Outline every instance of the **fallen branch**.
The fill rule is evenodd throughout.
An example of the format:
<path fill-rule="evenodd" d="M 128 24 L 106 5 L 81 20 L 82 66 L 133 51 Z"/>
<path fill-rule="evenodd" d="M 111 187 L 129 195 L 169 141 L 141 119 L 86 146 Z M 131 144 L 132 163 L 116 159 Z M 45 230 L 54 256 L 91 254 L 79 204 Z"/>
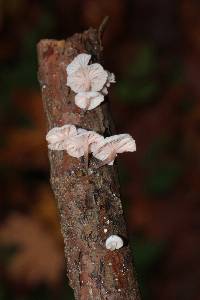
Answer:
<path fill-rule="evenodd" d="M 124 243 L 121 249 L 113 251 L 106 249 L 105 242 L 110 235 L 117 234 L 127 241 L 127 236 L 120 197 L 116 166 L 104 166 L 98 169 L 95 158 L 89 157 L 89 169 L 85 168 L 84 160 L 71 157 L 63 151 L 49 151 L 49 158 L 51 170 L 51 185 L 60 210 L 62 234 L 64 238 L 67 273 L 71 287 L 74 289 L 75 298 L 83 300 L 120 299 L 140 300 L 138 288 L 133 269 L 131 255 L 128 243 Z M 111 135 L 113 131 L 112 121 L 106 101 L 95 109 L 85 112 L 81 111 L 74 103 L 74 94 L 66 84 L 67 80 L 66 67 L 78 53 L 88 53 L 92 55 L 93 62 L 101 60 L 101 46 L 98 31 L 93 28 L 80 34 L 76 34 L 66 40 L 41 40 L 38 45 L 39 79 L 41 86 L 43 103 L 48 125 L 48 130 L 56 126 L 61 126 L 65 124 L 73 124 L 79 127 L 94 131 L 104 135 Z"/>

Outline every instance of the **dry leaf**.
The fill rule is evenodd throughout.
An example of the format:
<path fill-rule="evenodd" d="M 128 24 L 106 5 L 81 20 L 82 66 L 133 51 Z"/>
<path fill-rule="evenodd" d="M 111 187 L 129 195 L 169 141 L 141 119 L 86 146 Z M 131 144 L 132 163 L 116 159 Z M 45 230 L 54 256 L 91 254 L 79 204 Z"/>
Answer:
<path fill-rule="evenodd" d="M 19 214 L 12 214 L 0 228 L 0 245 L 17 245 L 17 251 L 10 263 L 7 270 L 13 280 L 19 281 L 20 280 L 28 284 L 33 285 L 43 282 L 50 285 L 55 284 L 61 279 L 63 272 L 63 266 L 64 264 L 62 251 L 62 247 L 47 229 L 35 219 L 31 216 L 26 216 Z"/>

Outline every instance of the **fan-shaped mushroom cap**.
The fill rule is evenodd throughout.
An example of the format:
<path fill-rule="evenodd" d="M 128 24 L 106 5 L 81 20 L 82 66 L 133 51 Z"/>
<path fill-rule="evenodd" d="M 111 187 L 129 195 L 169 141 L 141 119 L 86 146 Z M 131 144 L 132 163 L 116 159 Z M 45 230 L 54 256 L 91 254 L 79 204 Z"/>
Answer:
<path fill-rule="evenodd" d="M 68 154 L 71 156 L 78 158 L 84 155 L 84 154 L 92 151 L 92 147 L 101 141 L 102 141 L 103 137 L 95 132 L 93 131 L 89 131 L 80 128 L 80 129 L 77 130 L 77 135 L 70 138 L 65 141 L 64 146 Z"/>
<path fill-rule="evenodd" d="M 117 153 L 129 152 L 133 152 L 136 151 L 136 146 L 135 141 L 130 134 L 117 134 L 119 135 L 115 135 L 108 137 L 105 139 L 107 143 L 111 143 L 112 145 L 115 149 Z"/>
<path fill-rule="evenodd" d="M 75 104 L 82 109 L 91 110 L 97 107 L 100 103 L 104 101 L 104 97 L 101 93 L 97 92 L 81 92 L 83 93 L 78 93 L 75 97 Z"/>
<path fill-rule="evenodd" d="M 64 150 L 64 141 L 71 136 L 76 135 L 77 133 L 76 127 L 73 125 L 68 124 L 61 127 L 56 127 L 52 128 L 48 133 L 47 132 L 46 139 L 48 143 L 48 148 L 52 150 Z"/>
<path fill-rule="evenodd" d="M 82 67 L 78 69 L 74 72 L 69 74 L 67 80 L 67 84 L 73 91 L 77 93 L 90 91 L 97 92 L 101 90 L 106 82 L 108 75 L 107 73 L 100 64 L 97 63 Z"/>
<path fill-rule="evenodd" d="M 108 78 L 108 74 L 103 68 L 100 64 L 96 63 L 89 65 L 90 70 L 89 74 L 91 82 L 91 90 L 94 91 L 100 91 L 103 87 Z"/>
<path fill-rule="evenodd" d="M 102 161 L 106 160 L 107 158 L 111 157 L 115 158 L 117 154 L 117 153 L 130 152 L 136 151 L 136 145 L 134 139 L 128 134 L 118 134 L 120 135 L 116 135 L 105 138 L 101 143 L 97 144 L 95 148 L 93 150 L 93 156 Z M 109 162 L 109 165 L 113 165 L 114 159 Z"/>
<path fill-rule="evenodd" d="M 84 137 L 76 135 L 68 139 L 64 144 L 65 149 L 70 156 L 74 157 L 79 158 L 84 155 L 85 151 L 85 141 Z"/>
<path fill-rule="evenodd" d="M 107 238 L 106 243 L 106 248 L 112 251 L 117 249 L 121 249 L 119 248 L 123 247 L 123 242 L 122 238 L 117 235 L 111 235 L 111 236 Z"/>
<path fill-rule="evenodd" d="M 78 69 L 82 67 L 86 67 L 88 65 L 91 58 L 91 55 L 83 53 L 78 55 L 73 59 L 73 60 L 67 67 L 66 69 L 67 71 L 68 76 L 77 71 L 78 71 Z"/>
<path fill-rule="evenodd" d="M 80 128 L 77 131 L 79 136 L 84 136 L 84 138 L 85 138 L 88 145 L 89 153 L 90 151 L 92 152 L 94 148 L 96 148 L 98 144 L 102 143 L 104 139 L 104 137 L 97 133 L 93 131 L 88 131 L 84 129 Z"/>

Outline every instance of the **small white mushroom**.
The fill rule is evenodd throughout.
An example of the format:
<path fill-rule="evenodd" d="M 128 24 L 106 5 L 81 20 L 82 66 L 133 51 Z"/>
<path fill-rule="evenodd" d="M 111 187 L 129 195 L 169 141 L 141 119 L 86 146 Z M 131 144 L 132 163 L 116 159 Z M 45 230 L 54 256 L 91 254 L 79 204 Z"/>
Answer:
<path fill-rule="evenodd" d="M 67 141 L 63 144 L 68 154 L 74 157 L 79 158 L 82 156 L 86 156 L 85 157 L 86 166 L 88 166 L 88 153 L 90 153 L 97 144 L 101 142 L 104 138 L 100 135 L 93 131 L 88 131 L 81 128 L 77 130 L 77 135 L 73 136 L 66 140 Z"/>
<path fill-rule="evenodd" d="M 50 130 L 49 131 L 46 136 L 46 139 L 48 143 L 48 148 L 52 150 L 63 150 L 65 149 L 64 142 L 66 139 L 77 134 L 77 131 L 75 126 L 73 125 L 67 124 L 61 127 L 55 127 Z"/>
<path fill-rule="evenodd" d="M 73 61 L 66 67 L 68 77 L 67 78 L 67 84 L 73 91 L 77 93 L 90 91 L 97 92 L 101 90 L 105 84 L 107 80 L 108 76 L 108 72 L 104 70 L 102 66 L 99 63 L 89 64 L 90 58 L 91 60 L 91 55 L 86 54 L 82 53 L 75 57 Z"/>
<path fill-rule="evenodd" d="M 123 242 L 122 238 L 117 235 L 112 235 L 108 237 L 106 241 L 106 248 L 112 251 L 117 249 L 121 249 L 119 248 L 123 247 Z"/>
<path fill-rule="evenodd" d="M 73 73 L 77 71 L 81 68 L 83 68 L 87 66 L 88 65 L 91 58 L 91 55 L 84 53 L 77 55 L 73 60 L 67 67 L 66 70 L 69 77 L 72 73 Z"/>
<path fill-rule="evenodd" d="M 90 131 L 80 128 L 77 130 L 77 132 L 79 136 L 83 136 L 85 139 L 89 148 L 88 148 L 90 153 L 91 152 L 92 152 L 94 148 L 96 148 L 98 144 L 100 144 L 104 139 L 104 137 L 97 133 L 93 131 Z"/>
<path fill-rule="evenodd" d="M 84 155 L 85 149 L 84 150 L 85 141 L 83 137 L 76 135 L 71 137 L 64 142 L 64 147 L 68 154 L 73 157 L 78 158 L 79 158 Z"/>
<path fill-rule="evenodd" d="M 101 166 L 106 164 L 113 165 L 115 159 L 118 153 L 128 152 L 132 152 L 136 151 L 136 147 L 135 140 L 128 134 L 118 134 L 120 135 L 116 135 L 108 137 L 103 140 L 93 148 L 93 156 L 102 161 L 102 162 Z"/>
<path fill-rule="evenodd" d="M 104 101 L 104 97 L 101 93 L 97 92 L 80 92 L 82 93 L 78 93 L 75 97 L 75 104 L 82 109 L 87 110 L 91 110 L 97 107 L 100 103 Z"/>
<path fill-rule="evenodd" d="M 100 64 L 96 63 L 94 64 L 88 65 L 80 68 L 76 71 L 68 75 L 67 80 L 67 84 L 73 91 L 77 93 L 90 91 L 97 92 L 101 90 L 106 82 L 108 75 L 107 73 Z"/>
<path fill-rule="evenodd" d="M 115 78 L 114 74 L 107 71 L 98 63 L 90 64 L 91 55 L 83 53 L 76 56 L 70 64 L 66 67 L 67 75 L 67 85 L 77 94 L 75 97 L 75 104 L 81 108 L 85 110 L 89 110 L 93 109 L 99 105 L 100 103 L 104 101 L 104 95 L 108 94 L 108 88 L 110 84 L 115 82 Z"/>
<path fill-rule="evenodd" d="M 114 73 L 112 73 L 108 71 L 107 70 L 108 74 L 107 85 L 109 88 L 110 84 L 111 83 L 116 83 L 116 81 Z"/>
<path fill-rule="evenodd" d="M 101 89 L 101 93 L 104 95 L 107 95 L 108 93 L 108 86 L 109 88 L 111 83 L 115 83 L 116 82 L 114 73 L 109 73 L 111 72 L 107 71 L 108 77 L 106 82 L 102 90 Z"/>

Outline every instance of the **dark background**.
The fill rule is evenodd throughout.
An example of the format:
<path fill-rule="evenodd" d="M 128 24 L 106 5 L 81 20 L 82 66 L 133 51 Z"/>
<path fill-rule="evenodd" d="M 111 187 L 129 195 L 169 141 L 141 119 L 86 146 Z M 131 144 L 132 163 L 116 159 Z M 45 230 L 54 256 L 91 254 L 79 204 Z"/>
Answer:
<path fill-rule="evenodd" d="M 72 292 L 66 285 L 63 263 L 63 244 L 55 204 L 49 184 L 49 170 L 45 137 L 46 129 L 37 76 L 36 43 L 43 38 L 51 38 L 62 39 L 91 26 L 98 27 L 104 15 L 110 15 L 110 22 L 104 37 L 104 67 L 116 74 L 117 84 L 113 85 L 109 92 L 114 119 L 119 133 L 130 132 L 136 140 L 137 152 L 133 154 L 124 154 L 118 158 L 124 208 L 126 213 L 140 286 L 144 300 L 200 300 L 199 286 L 200 270 L 199 266 L 200 240 L 199 236 L 200 154 L 200 7 L 200 2 L 193 0 L 176 1 L 172 0 L 65 0 L 50 1 L 6 0 L 0 3 L 0 51 L 1 71 L 0 75 L 1 113 L 0 166 L 1 197 L 0 208 L 0 300 L 33 300 L 73 299 Z"/>

